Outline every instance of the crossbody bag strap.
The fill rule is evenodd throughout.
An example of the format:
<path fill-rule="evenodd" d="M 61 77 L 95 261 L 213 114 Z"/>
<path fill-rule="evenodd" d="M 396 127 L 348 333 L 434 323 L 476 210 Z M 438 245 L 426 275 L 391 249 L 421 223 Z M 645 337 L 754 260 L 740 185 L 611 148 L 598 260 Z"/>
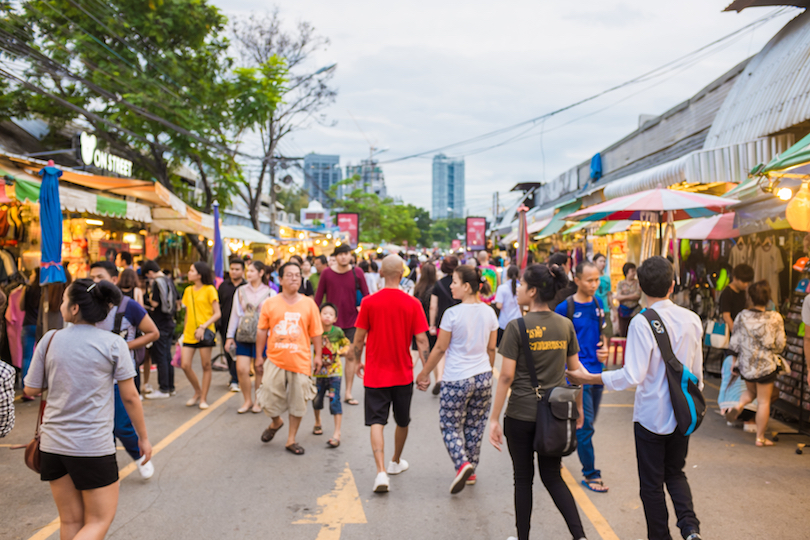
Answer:
<path fill-rule="evenodd" d="M 665 363 L 675 356 L 672 349 L 671 342 L 666 329 L 660 317 L 655 310 L 647 308 L 641 312 L 650 324 L 653 335 L 661 352 L 662 357 Z"/>
<path fill-rule="evenodd" d="M 39 437 L 40 428 L 44 410 L 44 406 L 46 402 L 47 392 L 46 384 L 47 380 L 47 358 L 50 347 L 58 330 L 53 334 L 46 347 L 44 356 L 43 357 L 43 373 L 42 384 L 40 388 L 42 390 L 40 404 L 39 414 L 37 415 L 37 419 L 35 431 L 35 437 Z"/>
<path fill-rule="evenodd" d="M 525 323 L 525 319 L 521 317 L 517 319 L 519 329 L 522 339 L 522 346 L 524 359 L 527 365 L 527 368 L 533 388 L 539 399 L 540 397 L 540 386 L 538 382 L 533 356 L 531 350 L 527 328 Z"/>

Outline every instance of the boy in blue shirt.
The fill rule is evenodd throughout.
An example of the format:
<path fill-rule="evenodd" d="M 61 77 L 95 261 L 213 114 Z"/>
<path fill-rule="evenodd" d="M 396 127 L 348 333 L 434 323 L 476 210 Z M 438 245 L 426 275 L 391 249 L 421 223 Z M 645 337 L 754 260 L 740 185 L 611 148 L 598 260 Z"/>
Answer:
<path fill-rule="evenodd" d="M 602 329 L 604 318 L 604 311 L 600 300 L 594 296 L 600 285 L 600 271 L 594 263 L 584 262 L 577 265 L 574 279 L 577 289 L 576 293 L 557 305 L 555 312 L 572 320 L 580 347 L 579 359 L 585 369 L 590 373 L 601 373 L 608 356 L 608 349 L 602 336 Z M 603 389 L 603 385 L 583 385 L 583 398 L 584 422 L 582 428 L 577 430 L 577 451 L 583 467 L 583 477 L 582 484 L 594 492 L 604 493 L 608 491 L 601 478 L 601 471 L 595 468 L 595 458 L 592 440 L 594 432 L 594 425 L 601 400 Z"/>

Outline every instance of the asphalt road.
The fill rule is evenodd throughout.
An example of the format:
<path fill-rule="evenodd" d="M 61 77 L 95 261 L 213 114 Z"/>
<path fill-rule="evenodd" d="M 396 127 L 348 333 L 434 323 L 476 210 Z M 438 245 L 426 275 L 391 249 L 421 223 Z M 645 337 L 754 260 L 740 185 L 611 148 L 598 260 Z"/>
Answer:
<path fill-rule="evenodd" d="M 375 469 L 361 407 L 344 406 L 343 440 L 339 449 L 326 448 L 333 421 L 326 410 L 323 436 L 312 435 L 313 419 L 311 411 L 303 421 L 299 441 L 307 453 L 299 458 L 283 450 L 286 428 L 269 444 L 262 443 L 259 436 L 270 420 L 262 414 L 236 415 L 242 397 L 226 391 L 227 374 L 215 372 L 208 412 L 183 406 L 192 391 L 179 371 L 179 394 L 172 399 L 144 402 L 150 438 L 158 451 L 154 457 L 156 473 L 150 480 L 142 480 L 124 451 L 117 452 L 123 478 L 117 515 L 108 537 L 112 539 L 146 539 L 283 538 L 287 540 L 343 540 L 393 538 L 423 540 L 455 538 L 504 539 L 514 533 L 511 460 L 485 441 L 476 485 L 452 497 L 448 490 L 454 471 L 438 432 L 438 398 L 418 391 L 414 397 L 410 435 L 403 457 L 410 462 L 411 470 L 391 478 L 391 492 L 380 496 L 372 492 Z M 705 539 L 806 539 L 810 521 L 810 453 L 795 455 L 796 442 L 810 442 L 805 438 L 783 437 L 774 448 L 755 448 L 753 435 L 728 426 L 720 416 L 712 412 L 692 439 L 687 470 Z M 593 494 L 578 486 L 580 466 L 575 453 L 564 461 L 589 539 L 630 540 L 645 538 L 644 516 L 639 498 L 632 430 L 632 391 L 605 394 L 595 437 L 597 464 L 610 488 L 609 494 Z M 28 442 L 32 434 L 37 403 L 17 403 L 17 426 L 0 444 L 0 475 L 4 488 L 0 494 L 0 540 L 41 540 L 58 538 L 57 512 L 46 483 L 24 467 L 22 450 L 11 451 L 6 446 Z M 532 538 L 563 539 L 570 537 L 560 515 L 536 477 Z M 393 443 L 393 420 L 386 433 L 386 459 L 390 459 Z M 718 381 L 709 379 L 706 398 L 716 399 Z M 680 537 L 671 517 L 673 538 Z"/>

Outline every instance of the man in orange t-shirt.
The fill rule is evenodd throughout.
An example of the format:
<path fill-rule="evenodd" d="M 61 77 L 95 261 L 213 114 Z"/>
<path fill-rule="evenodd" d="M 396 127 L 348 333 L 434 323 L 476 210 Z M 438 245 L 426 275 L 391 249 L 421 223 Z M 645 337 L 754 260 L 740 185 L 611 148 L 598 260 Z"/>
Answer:
<path fill-rule="evenodd" d="M 286 450 L 296 455 L 302 455 L 305 451 L 295 440 L 301 419 L 306 412 L 306 402 L 314 397 L 310 375 L 322 367 L 322 339 L 323 329 L 318 307 L 311 298 L 299 293 L 302 277 L 300 266 L 290 261 L 279 268 L 279 278 L 281 282 L 281 294 L 265 301 L 261 309 L 256 340 L 256 351 L 265 351 L 270 364 L 264 371 L 261 388 L 257 394 L 257 400 L 272 421 L 261 437 L 263 442 L 269 442 L 283 425 L 280 415 L 289 410 L 289 430 Z M 310 347 L 310 341 L 314 346 L 314 367 Z"/>

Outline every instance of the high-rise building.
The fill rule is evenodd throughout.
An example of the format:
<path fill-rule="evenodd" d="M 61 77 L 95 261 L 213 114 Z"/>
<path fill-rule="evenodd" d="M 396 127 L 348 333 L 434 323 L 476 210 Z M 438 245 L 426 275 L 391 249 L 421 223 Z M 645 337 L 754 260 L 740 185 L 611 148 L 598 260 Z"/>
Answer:
<path fill-rule="evenodd" d="M 464 160 L 453 160 L 442 154 L 437 154 L 433 160 L 432 183 L 432 219 L 440 219 L 454 217 L 464 217 L 465 195 L 465 167 Z"/>
<path fill-rule="evenodd" d="M 387 197 L 387 190 L 382 169 L 376 161 L 366 160 L 362 160 L 359 165 L 347 165 L 346 170 L 346 178 L 348 179 L 358 175 L 359 180 L 342 188 L 342 195 L 350 193 L 357 188 L 367 193 L 373 193 L 377 195 L 381 198 Z"/>
<path fill-rule="evenodd" d="M 317 200 L 326 208 L 330 208 L 332 205 L 327 193 L 332 186 L 342 180 L 342 171 L 339 164 L 340 156 L 336 155 L 323 155 L 311 153 L 304 156 L 304 188 L 307 192 L 311 200 Z"/>

